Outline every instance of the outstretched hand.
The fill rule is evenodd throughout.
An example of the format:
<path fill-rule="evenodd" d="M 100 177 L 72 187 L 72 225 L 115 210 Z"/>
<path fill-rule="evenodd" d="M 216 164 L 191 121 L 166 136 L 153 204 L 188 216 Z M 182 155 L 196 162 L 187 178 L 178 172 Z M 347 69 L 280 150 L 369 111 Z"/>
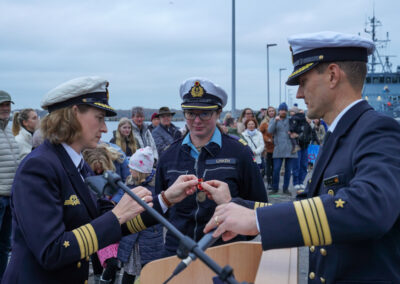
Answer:
<path fill-rule="evenodd" d="M 207 233 L 214 228 L 217 228 L 212 236 L 216 238 L 222 235 L 222 239 L 226 241 L 230 240 L 235 237 L 239 234 L 244 235 L 254 236 L 260 233 L 257 228 L 255 211 L 241 206 L 234 203 L 228 203 L 217 206 L 213 216 L 212 217 L 205 227 L 203 232 L 206 234 Z"/>
<path fill-rule="evenodd" d="M 182 175 L 178 177 L 178 178 L 165 192 L 165 196 L 170 203 L 175 204 L 181 201 L 188 196 L 194 194 L 196 191 L 196 187 L 198 183 L 198 180 L 196 176 L 192 175 Z"/>
<path fill-rule="evenodd" d="M 127 194 L 125 193 L 122 197 L 118 204 L 111 210 L 117 218 L 121 225 L 137 216 L 139 214 L 144 211 L 144 208 L 142 207 L 133 199 Z M 138 186 L 130 190 L 138 196 L 150 206 L 153 207 L 152 198 L 152 194 L 149 190 L 142 186 Z"/>
<path fill-rule="evenodd" d="M 203 189 L 204 189 L 206 193 L 208 198 L 215 201 L 217 205 L 230 202 L 232 198 L 230 192 L 228 184 L 224 182 L 216 180 L 209 180 L 211 181 L 202 182 L 201 185 Z"/>

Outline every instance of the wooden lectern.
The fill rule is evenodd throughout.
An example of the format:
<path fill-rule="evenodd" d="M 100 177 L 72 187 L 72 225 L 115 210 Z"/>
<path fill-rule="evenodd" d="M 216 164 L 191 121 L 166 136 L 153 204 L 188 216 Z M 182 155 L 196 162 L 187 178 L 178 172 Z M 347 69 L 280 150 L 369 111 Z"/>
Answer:
<path fill-rule="evenodd" d="M 263 253 L 260 242 L 237 242 L 207 249 L 206 253 L 217 263 L 222 267 L 228 265 L 233 268 L 235 277 L 238 282 L 245 281 L 249 283 L 262 284 L 298 284 L 298 248 L 270 250 Z M 142 270 L 140 278 L 140 284 L 162 284 L 172 273 L 181 260 L 178 257 L 174 256 L 157 260 L 147 264 Z M 199 260 L 195 260 L 188 267 L 169 282 L 171 284 L 213 284 L 212 278 L 217 275 Z"/>

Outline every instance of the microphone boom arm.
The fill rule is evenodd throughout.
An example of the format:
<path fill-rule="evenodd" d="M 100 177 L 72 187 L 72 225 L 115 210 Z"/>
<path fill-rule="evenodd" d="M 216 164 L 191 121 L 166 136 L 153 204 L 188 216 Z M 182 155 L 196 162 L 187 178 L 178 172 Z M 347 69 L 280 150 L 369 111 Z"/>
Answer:
<path fill-rule="evenodd" d="M 119 175 L 111 171 L 107 171 L 103 174 L 103 178 L 107 180 L 107 183 L 111 185 L 115 189 L 120 188 L 126 193 L 148 212 L 154 218 L 160 223 L 164 226 L 176 237 L 180 240 L 181 246 L 185 247 L 188 251 L 192 253 L 204 263 L 213 271 L 218 275 L 221 280 L 227 283 L 232 284 L 239 284 L 239 282 L 234 278 L 233 273 L 233 269 L 228 266 L 222 268 L 200 248 L 196 242 L 189 237 L 184 235 L 171 224 L 168 220 L 164 218 L 161 214 L 151 207 L 139 197 L 130 190 L 128 186 L 123 183 Z M 242 284 L 246 284 L 243 281 Z"/>

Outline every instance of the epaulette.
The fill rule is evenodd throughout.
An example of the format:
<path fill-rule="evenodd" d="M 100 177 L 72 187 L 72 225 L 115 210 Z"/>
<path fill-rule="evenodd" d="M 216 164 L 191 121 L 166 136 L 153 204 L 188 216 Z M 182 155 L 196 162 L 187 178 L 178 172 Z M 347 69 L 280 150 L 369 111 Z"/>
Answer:
<path fill-rule="evenodd" d="M 245 146 L 249 145 L 248 144 L 243 138 L 239 138 L 238 141 Z"/>

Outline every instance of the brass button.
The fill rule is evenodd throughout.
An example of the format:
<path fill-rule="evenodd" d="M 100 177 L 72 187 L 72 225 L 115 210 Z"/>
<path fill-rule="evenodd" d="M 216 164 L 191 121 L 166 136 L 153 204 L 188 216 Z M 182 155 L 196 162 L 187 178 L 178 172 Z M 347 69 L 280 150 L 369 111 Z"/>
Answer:
<path fill-rule="evenodd" d="M 314 252 L 315 250 L 315 246 L 311 246 L 310 248 L 310 252 Z"/>
<path fill-rule="evenodd" d="M 84 284 L 88 284 L 88 280 L 85 280 Z"/>
<path fill-rule="evenodd" d="M 328 194 L 332 196 L 334 196 L 335 193 L 334 192 L 331 188 L 329 191 L 328 189 Z"/>
<path fill-rule="evenodd" d="M 77 268 L 80 268 L 81 266 L 81 262 L 79 260 L 77 263 Z"/>
<path fill-rule="evenodd" d="M 327 281 L 322 277 L 320 277 L 320 279 L 321 283 L 325 283 Z"/>
<path fill-rule="evenodd" d="M 322 256 L 326 256 L 327 255 L 327 251 L 323 248 L 322 249 L 321 247 L 320 252 Z"/>
<path fill-rule="evenodd" d="M 314 272 L 311 272 L 309 273 L 309 277 L 312 281 L 315 277 L 315 273 Z"/>
<path fill-rule="evenodd" d="M 89 261 L 90 260 L 89 256 L 86 256 L 86 261 Z"/>

